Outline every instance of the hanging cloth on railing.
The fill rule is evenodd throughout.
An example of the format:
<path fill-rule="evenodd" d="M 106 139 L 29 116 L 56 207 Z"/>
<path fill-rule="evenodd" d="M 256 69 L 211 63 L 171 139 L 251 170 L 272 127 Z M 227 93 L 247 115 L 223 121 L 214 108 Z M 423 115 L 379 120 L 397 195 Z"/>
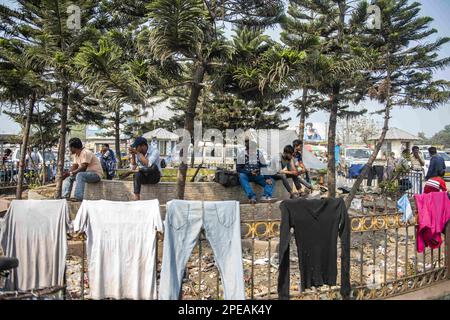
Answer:
<path fill-rule="evenodd" d="M 163 232 L 163 227 L 158 200 L 123 202 L 102 200 L 94 201 L 84 200 L 78 211 L 74 224 L 75 231 L 86 232 L 87 238 L 88 272 L 91 298 L 96 299 L 112 298 L 117 299 L 131 299 L 148 300 L 157 298 L 156 287 L 156 261 L 157 231 Z"/>
<path fill-rule="evenodd" d="M 30 290 L 63 285 L 67 246 L 66 234 L 71 231 L 69 212 L 66 200 L 13 200 L 4 218 L 4 224 L 0 236 L 1 244 L 5 256 L 14 257 L 19 260 L 19 267 L 12 272 L 7 284 L 7 290 Z"/>
<path fill-rule="evenodd" d="M 280 205 L 281 215 L 279 254 L 280 267 L 279 265 L 278 289 L 279 299 L 285 300 L 289 299 L 290 277 L 290 245 L 291 233 L 289 229 L 293 228 L 297 247 L 300 269 L 302 290 L 323 285 L 336 286 L 337 270 L 337 237 L 341 238 L 341 287 L 340 291 L 343 298 L 348 298 L 350 293 L 350 223 L 346 207 L 343 199 L 322 199 L 314 200 L 296 199 L 283 201 Z"/>
<path fill-rule="evenodd" d="M 413 218 L 413 214 L 412 209 L 410 204 L 409 199 L 407 194 L 405 194 L 398 200 L 397 204 L 397 208 L 402 214 L 403 212 L 402 218 L 402 222 L 405 223 Z"/>
<path fill-rule="evenodd" d="M 215 259 L 222 279 L 225 300 L 245 300 L 245 295 L 241 241 L 241 232 L 239 202 L 235 201 L 196 201 L 172 200 L 167 203 L 165 225 L 165 232 L 159 298 L 161 300 L 176 300 L 179 296 L 185 267 L 191 253 L 198 239 L 200 232 L 203 226 L 207 238 L 213 250 Z"/>
<path fill-rule="evenodd" d="M 434 192 L 428 194 L 414 195 L 418 214 L 417 241 L 417 250 L 419 253 L 424 251 L 425 247 L 429 247 L 433 249 L 441 247 L 442 241 L 441 233 L 443 233 L 446 224 L 450 219 L 450 201 L 446 192 Z"/>

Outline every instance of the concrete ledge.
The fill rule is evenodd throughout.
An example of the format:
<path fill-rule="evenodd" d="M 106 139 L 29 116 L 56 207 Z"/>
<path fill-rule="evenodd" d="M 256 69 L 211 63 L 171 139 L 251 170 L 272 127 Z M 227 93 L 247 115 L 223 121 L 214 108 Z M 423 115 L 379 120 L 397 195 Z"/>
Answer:
<path fill-rule="evenodd" d="M 185 200 L 192 200 L 214 201 L 235 200 L 242 202 L 248 201 L 241 186 L 231 187 L 227 188 L 215 182 L 187 182 L 185 190 Z M 86 185 L 84 198 L 88 200 L 98 200 L 102 199 L 116 201 L 128 201 L 133 199 L 133 181 L 102 180 L 98 183 L 90 184 Z M 143 185 L 141 191 L 141 200 L 155 199 L 159 199 L 160 203 L 164 204 L 168 201 L 176 198 L 176 182 L 161 182 L 155 185 Z M 274 196 L 280 200 L 290 198 L 281 181 L 276 181 Z M 253 184 L 254 191 L 260 197 L 263 192 L 263 188 L 258 185 Z"/>
<path fill-rule="evenodd" d="M 416 291 L 386 299 L 384 300 L 436 300 L 445 298 L 450 300 L 450 279 L 431 286 Z"/>

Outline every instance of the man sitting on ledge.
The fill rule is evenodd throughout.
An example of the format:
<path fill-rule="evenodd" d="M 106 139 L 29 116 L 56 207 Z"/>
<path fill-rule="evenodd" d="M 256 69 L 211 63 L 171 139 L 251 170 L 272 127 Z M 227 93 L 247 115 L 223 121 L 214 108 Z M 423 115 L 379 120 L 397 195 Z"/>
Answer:
<path fill-rule="evenodd" d="M 245 149 L 239 151 L 237 165 L 236 167 L 239 174 L 240 183 L 251 204 L 255 204 L 257 202 L 256 195 L 249 182 L 254 182 L 263 187 L 264 188 L 263 195 L 261 199 L 262 202 L 271 202 L 277 200 L 272 197 L 274 189 L 274 180 L 271 175 L 266 175 L 261 172 L 261 169 L 267 167 L 262 151 L 256 148 L 256 142 L 252 141 L 246 136 L 245 143 Z M 256 163 L 252 163 L 250 160 L 250 142 L 252 145 L 252 150 L 256 150 Z"/>
<path fill-rule="evenodd" d="M 160 153 L 155 143 L 149 146 L 147 140 L 143 137 L 137 137 L 129 149 L 130 155 L 131 173 L 134 173 L 134 196 L 135 200 L 140 200 L 141 185 L 150 184 L 155 184 L 159 182 L 162 174 L 160 163 Z"/>
<path fill-rule="evenodd" d="M 82 201 L 84 195 L 85 183 L 95 183 L 100 181 L 103 171 L 100 162 L 93 152 L 83 147 L 81 140 L 78 138 L 73 138 L 69 140 L 69 149 L 73 157 L 73 164 L 69 172 L 62 175 L 64 179 L 62 189 L 63 187 L 63 198 L 69 198 L 72 190 L 73 184 L 76 180 L 76 185 L 74 195 L 75 200 Z"/>

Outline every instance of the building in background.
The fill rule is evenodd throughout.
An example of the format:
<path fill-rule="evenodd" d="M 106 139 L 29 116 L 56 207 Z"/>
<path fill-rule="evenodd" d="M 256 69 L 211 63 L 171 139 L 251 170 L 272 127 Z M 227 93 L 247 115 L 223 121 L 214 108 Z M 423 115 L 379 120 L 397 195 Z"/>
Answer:
<path fill-rule="evenodd" d="M 101 147 L 104 143 L 108 143 L 110 146 L 110 148 L 116 152 L 115 147 L 115 138 L 111 136 L 103 136 L 106 130 L 93 126 L 87 126 L 85 133 L 85 141 L 84 139 L 85 147 L 97 154 L 99 151 L 100 153 Z M 128 147 L 128 143 L 129 137 L 121 133 L 120 140 L 120 147 L 122 155 L 126 154 Z"/>
<path fill-rule="evenodd" d="M 412 134 L 397 128 L 393 127 L 388 130 L 380 151 L 377 158 L 381 158 L 383 154 L 387 153 L 394 152 L 396 157 L 400 157 L 401 154 L 404 149 L 411 149 L 415 142 L 419 141 L 420 138 Z M 375 145 L 381 134 L 381 131 L 378 135 L 373 136 L 368 139 L 372 145 Z"/>
<path fill-rule="evenodd" d="M 148 132 L 142 135 L 149 141 L 150 144 L 150 140 L 155 137 L 157 141 L 160 154 L 162 157 L 169 155 L 171 151 L 175 146 L 175 145 L 179 138 L 179 136 L 167 130 L 162 128 L 159 128 L 152 131 Z"/>

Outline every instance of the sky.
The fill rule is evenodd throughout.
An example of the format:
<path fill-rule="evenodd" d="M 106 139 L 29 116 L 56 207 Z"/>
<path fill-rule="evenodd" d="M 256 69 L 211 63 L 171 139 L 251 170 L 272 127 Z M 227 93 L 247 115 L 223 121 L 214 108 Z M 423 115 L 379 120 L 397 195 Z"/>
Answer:
<path fill-rule="evenodd" d="M 450 124 L 450 102 L 448 104 L 432 111 L 420 110 L 408 108 L 395 108 L 392 113 L 392 117 L 390 121 L 390 126 L 402 129 L 413 134 L 423 131 L 428 138 Z M 421 15 L 433 17 L 434 21 L 430 25 L 439 31 L 435 37 L 441 37 L 450 36 L 450 0 L 418 0 L 422 5 Z M 0 133 L 18 133 L 20 129 L 18 125 L 1 112 L 0 117 Z M 312 115 L 308 120 L 310 122 L 327 123 L 329 114 L 325 112 L 319 112 Z M 288 124 L 292 127 L 298 126 L 297 110 L 291 110 L 284 118 L 292 118 Z M 380 109 L 378 104 L 369 100 L 361 103 L 358 107 L 363 107 L 369 110 L 369 112 Z M 450 68 L 436 72 L 435 79 L 441 79 L 450 80 Z M 266 31 L 274 40 L 279 40 L 280 27 Z M 439 53 L 441 57 L 450 56 L 450 44 L 447 44 Z M 0 3 L 4 4 L 13 5 L 15 1 L 11 0 L 0 0 Z M 377 122 L 381 123 L 381 116 L 372 116 Z M 286 105 L 290 102 L 285 101 Z M 296 99 L 296 96 L 291 97 Z"/>

